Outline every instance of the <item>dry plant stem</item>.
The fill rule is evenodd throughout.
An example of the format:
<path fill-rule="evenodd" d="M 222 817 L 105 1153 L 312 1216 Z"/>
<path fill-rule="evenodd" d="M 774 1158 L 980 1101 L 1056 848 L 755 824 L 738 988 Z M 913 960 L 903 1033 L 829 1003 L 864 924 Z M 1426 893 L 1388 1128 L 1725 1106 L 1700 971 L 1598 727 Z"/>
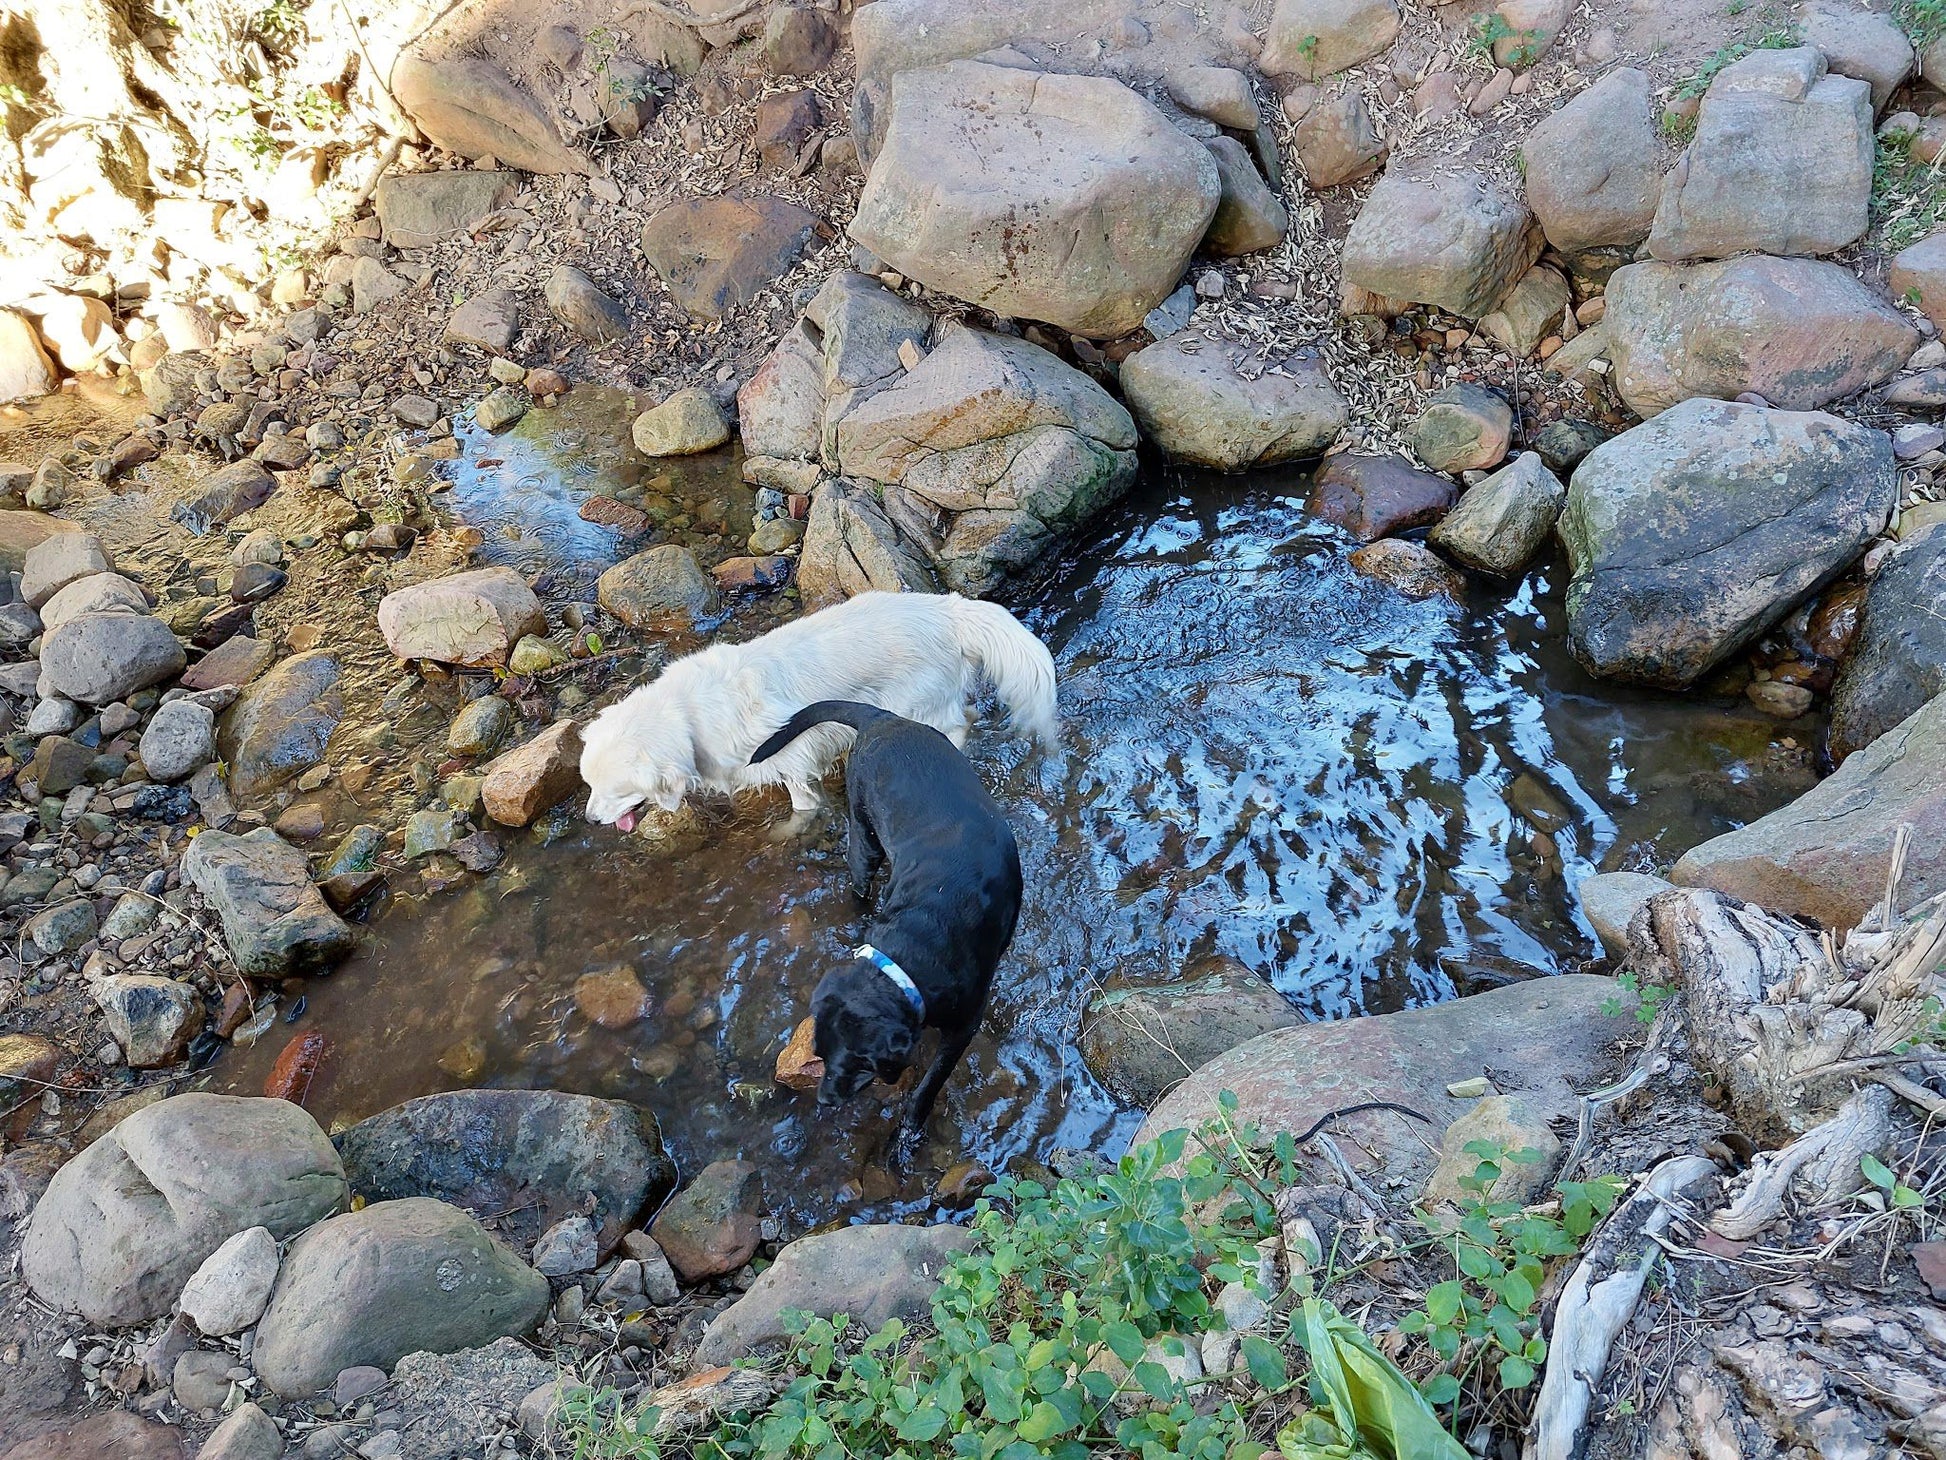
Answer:
<path fill-rule="evenodd" d="M 1567 1281 L 1549 1339 L 1549 1356 L 1524 1460 L 1569 1460 L 1586 1420 L 1593 1394 L 1600 1384 L 1614 1339 L 1631 1317 L 1660 1248 L 1651 1239 L 1666 1229 L 1673 1217 L 1673 1201 L 1690 1197 L 1717 1172 L 1714 1162 L 1702 1157 L 1682 1157 L 1663 1162 L 1605 1224 Z"/>

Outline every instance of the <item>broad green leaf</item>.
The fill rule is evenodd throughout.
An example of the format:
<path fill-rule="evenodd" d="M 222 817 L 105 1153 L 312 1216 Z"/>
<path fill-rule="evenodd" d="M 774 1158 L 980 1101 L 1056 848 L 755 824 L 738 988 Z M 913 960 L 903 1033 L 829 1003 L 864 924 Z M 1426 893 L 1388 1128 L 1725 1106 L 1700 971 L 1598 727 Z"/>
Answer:
<path fill-rule="evenodd" d="M 1432 1377 L 1422 1385 L 1422 1391 L 1428 1402 L 1439 1405 L 1450 1404 L 1459 1397 L 1461 1387 L 1457 1378 L 1450 1374 L 1442 1373 Z"/>
<path fill-rule="evenodd" d="M 1892 1191 L 1896 1183 L 1896 1179 L 1892 1171 L 1874 1155 L 1868 1152 L 1860 1158 L 1861 1170 L 1866 1179 L 1875 1186 L 1888 1193 Z"/>
<path fill-rule="evenodd" d="M 1054 1404 L 1044 1400 L 1034 1405 L 1018 1424 L 1017 1433 L 1021 1439 L 1036 1445 L 1043 1444 L 1061 1434 L 1072 1425 Z"/>
<path fill-rule="evenodd" d="M 1133 1365 L 1141 1359 L 1146 1351 L 1146 1341 L 1135 1325 L 1126 1321 L 1119 1321 L 1106 1326 L 1103 1331 L 1103 1338 L 1111 1350 L 1124 1364 Z"/>
<path fill-rule="evenodd" d="M 1460 1310 L 1463 1297 L 1463 1286 L 1457 1281 L 1446 1281 L 1436 1285 L 1427 1292 L 1425 1310 L 1434 1325 L 1443 1325 L 1450 1323 Z"/>
<path fill-rule="evenodd" d="M 1525 1358 L 1513 1355 L 1509 1355 L 1500 1362 L 1498 1373 L 1502 1386 L 1507 1389 L 1522 1389 L 1532 1383 L 1535 1377 L 1535 1369 Z"/>
<path fill-rule="evenodd" d="M 1282 1388 L 1288 1381 L 1288 1373 L 1284 1356 L 1274 1343 L 1258 1335 L 1248 1334 L 1241 1339 L 1240 1349 L 1251 1376 L 1264 1389 L 1274 1392 Z"/>

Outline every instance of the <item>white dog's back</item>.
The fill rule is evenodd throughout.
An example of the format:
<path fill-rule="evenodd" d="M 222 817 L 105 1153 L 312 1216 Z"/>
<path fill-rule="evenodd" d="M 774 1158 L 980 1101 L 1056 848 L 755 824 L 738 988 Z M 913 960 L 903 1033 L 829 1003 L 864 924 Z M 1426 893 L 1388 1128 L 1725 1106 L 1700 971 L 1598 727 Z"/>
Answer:
<path fill-rule="evenodd" d="M 728 791 L 780 782 L 791 786 L 794 805 L 816 804 L 814 785 L 849 743 L 853 733 L 843 726 L 820 726 L 759 767 L 748 766 L 749 754 L 798 710 L 819 700 L 853 699 L 932 726 L 961 744 L 966 736 L 968 699 L 983 677 L 992 684 L 1017 730 L 1051 747 L 1058 737 L 1054 666 L 1046 648 L 999 605 L 948 596 L 870 592 L 785 625 L 745 644 L 713 646 L 674 663 L 657 679 L 599 715 L 588 731 L 581 770 L 591 787 L 590 816 L 613 821 L 621 807 L 649 800 L 669 807 L 692 789 Z"/>

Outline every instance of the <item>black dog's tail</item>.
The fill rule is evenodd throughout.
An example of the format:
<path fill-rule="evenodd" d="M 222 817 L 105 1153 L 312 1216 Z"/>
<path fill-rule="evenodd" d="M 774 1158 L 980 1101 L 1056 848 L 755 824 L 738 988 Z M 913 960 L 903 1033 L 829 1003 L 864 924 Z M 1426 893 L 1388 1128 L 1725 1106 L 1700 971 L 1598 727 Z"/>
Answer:
<path fill-rule="evenodd" d="M 805 732 L 821 723 L 840 723 L 859 731 L 882 719 L 892 718 L 889 713 L 874 706 L 855 702 L 833 700 L 814 703 L 796 714 L 753 752 L 749 764 L 756 765 L 776 754 Z"/>

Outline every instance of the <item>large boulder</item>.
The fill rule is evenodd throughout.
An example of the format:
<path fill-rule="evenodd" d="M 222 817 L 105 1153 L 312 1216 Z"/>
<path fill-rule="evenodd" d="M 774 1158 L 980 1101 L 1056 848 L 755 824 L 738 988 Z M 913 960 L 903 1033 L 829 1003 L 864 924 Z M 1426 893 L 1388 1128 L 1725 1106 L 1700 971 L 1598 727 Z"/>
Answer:
<path fill-rule="evenodd" d="M 844 415 L 901 379 L 911 352 L 925 353 L 935 323 L 929 310 L 906 299 L 865 275 L 844 270 L 828 279 L 805 310 L 804 321 L 820 332 L 822 340 L 821 423 L 816 454 L 826 467 L 837 467 L 836 430 Z"/>
<path fill-rule="evenodd" d="M 1847 759 L 1833 775 L 1785 807 L 1689 850 L 1677 863 L 1670 876 L 1680 885 L 1710 888 L 1783 913 L 1814 919 L 1832 929 L 1850 929 L 1884 898 L 1894 841 L 1902 824 L 1913 828 L 1898 897 L 1906 907 L 1946 890 L 1946 695 L 1938 696 Z"/>
<path fill-rule="evenodd" d="M 865 591 L 939 592 L 939 582 L 925 556 L 923 547 L 909 540 L 889 518 L 874 489 L 866 485 L 833 479 L 818 491 L 810 509 L 798 561 L 797 586 L 807 608 L 825 607 Z"/>
<path fill-rule="evenodd" d="M 413 1352 L 448 1353 L 530 1333 L 548 1308 L 548 1281 L 518 1258 L 461 1209 L 426 1197 L 376 1203 L 316 1224 L 291 1244 L 256 1338 L 252 1364 L 267 1386 L 287 1399 L 322 1391 L 344 1368 L 367 1365 L 386 1369 Z"/>
<path fill-rule="evenodd" d="M 1905 33 L 1888 17 L 1840 0 L 1811 0 L 1804 7 L 1798 30 L 1805 45 L 1821 51 L 1832 73 L 1867 81 L 1871 89 L 1871 100 L 1875 111 L 1883 108 L 1896 88 L 1911 74 L 1915 59 L 1913 48 Z"/>
<path fill-rule="evenodd" d="M 793 468 L 783 479 L 815 485 L 823 433 L 825 352 L 801 321 L 788 331 L 751 378 L 739 390 L 737 397 L 738 429 L 745 455 L 744 478 L 762 485 L 781 485 L 770 477 Z"/>
<path fill-rule="evenodd" d="M 1652 120 L 1649 77 L 1640 70 L 1621 66 L 1536 124 L 1521 147 L 1527 198 L 1550 244 L 1568 256 L 1599 247 L 1633 247 L 1648 236 L 1660 191 L 1659 145 Z"/>
<path fill-rule="evenodd" d="M 409 54 L 398 59 L 390 74 L 390 93 L 424 135 L 438 146 L 474 160 L 488 156 L 525 171 L 544 174 L 586 174 L 592 170 L 584 157 L 563 142 L 549 114 L 501 68 L 484 59 L 460 56 L 431 62 Z"/>
<path fill-rule="evenodd" d="M 1566 488 L 1547 468 L 1538 454 L 1531 451 L 1522 453 L 1511 463 L 1467 490 L 1450 512 L 1435 525 L 1427 537 L 1431 545 L 1466 568 L 1504 578 L 1516 577 L 1550 537 L 1566 497 Z"/>
<path fill-rule="evenodd" d="M 1431 1117 L 1429 1126 L 1390 1111 L 1362 1112 L 1337 1119 L 1330 1128 L 1340 1143 L 1372 1152 L 1378 1166 L 1366 1175 L 1377 1183 L 1416 1186 L 1432 1172 L 1436 1158 L 1427 1143 L 1473 1105 L 1446 1092 L 1449 1085 L 1487 1074 L 1504 1090 L 1517 1089 L 1566 1113 L 1575 1107 L 1576 1093 L 1604 1072 L 1614 1046 L 1631 1026 L 1602 1012 L 1616 985 L 1608 977 L 1563 975 L 1523 981 L 1470 997 L 1382 1016 L 1303 1024 L 1254 1038 L 1201 1067 L 1152 1110 L 1135 1138 L 1138 1143 L 1176 1129 L 1193 1130 L 1218 1113 L 1221 1093 L 1232 1090 L 1239 1099 L 1234 1120 L 1253 1123 L 1266 1136 L 1302 1133 L 1321 1117 L 1348 1106 L 1374 1100 L 1394 1101 Z"/>
<path fill-rule="evenodd" d="M 514 1213 L 505 1237 L 524 1249 L 548 1226 L 573 1214 L 593 1217 L 603 1250 L 613 1247 L 645 1207 L 654 1208 L 675 1188 L 676 1172 L 664 1151 L 654 1116 L 632 1103 L 556 1091 L 468 1089 L 416 1098 L 351 1126 L 336 1138 L 352 1192 L 374 1202 L 421 1196 L 438 1198 L 484 1217 Z"/>
<path fill-rule="evenodd" d="M 1262 977 L 1234 960 L 1218 957 L 1209 968 L 1194 970 L 1178 982 L 1106 989 L 1091 998 L 1083 1014 L 1078 1046 L 1090 1071 L 1125 1105 L 1146 1109 L 1198 1067 L 1254 1037 L 1301 1022 L 1291 1004 Z"/>
<path fill-rule="evenodd" d="M 285 784 L 325 760 L 329 740 L 344 710 L 339 665 L 328 652 L 316 650 L 288 658 L 243 691 L 223 719 L 218 745 L 230 769 L 230 787 L 239 796 L 252 796 Z"/>
<path fill-rule="evenodd" d="M 1395 163 L 1372 189 L 1346 237 L 1343 256 L 1344 282 L 1392 300 L 1434 304 L 1467 318 L 1478 318 L 1492 310 L 1534 263 L 1543 246 L 1543 235 L 1528 208 L 1478 171 L 1405 168 Z"/>
<path fill-rule="evenodd" d="M 692 622 L 717 612 L 720 600 L 714 580 L 702 570 L 690 550 L 680 544 L 666 543 L 645 550 L 602 572 L 597 587 L 599 604 L 616 618 L 633 627 L 650 627 L 674 621 Z"/>
<path fill-rule="evenodd" d="M 888 514 L 914 540 L 923 544 L 940 576 L 951 588 L 974 595 L 986 593 L 1126 492 L 1135 475 L 1136 426 L 1127 411 L 1087 376 L 1031 342 L 962 327 L 948 328 L 935 349 L 899 382 L 853 409 L 837 426 L 837 451 L 846 475 L 879 483 Z"/>
<path fill-rule="evenodd" d="M 1270 21 L 1260 62 L 1261 69 L 1268 75 L 1316 80 L 1346 69 L 1387 49 L 1398 35 L 1403 21 L 1394 0 L 1278 0 Z"/>
<path fill-rule="evenodd" d="M 651 266 L 669 289 L 679 307 L 700 319 L 717 319 L 746 303 L 788 270 L 804 252 L 818 222 L 816 215 L 775 196 L 723 196 L 680 200 L 659 211 L 643 228 L 642 245 Z"/>
<path fill-rule="evenodd" d="M 1117 81 L 960 61 L 894 77 L 885 144 L 875 161 L 849 232 L 893 267 L 932 287 L 1006 315 L 1044 320 L 1085 336 L 1108 338 L 1132 331 L 1174 289 L 1215 212 L 1221 193 L 1217 164 L 1205 148 L 1178 130 L 1147 100 Z"/>
<path fill-rule="evenodd" d="M 795 1311 L 827 1317 L 846 1314 L 869 1334 L 896 1317 L 910 1324 L 930 1318 L 931 1298 L 947 1265 L 975 1245 L 975 1234 L 963 1227 L 948 1225 L 865 1224 L 805 1237 L 787 1245 L 745 1294 L 711 1321 L 693 1355 L 693 1368 L 705 1369 L 734 1362 L 768 1344 L 786 1339 L 791 1331 L 783 1315 Z"/>
<path fill-rule="evenodd" d="M 1348 420 L 1348 405 L 1313 352 L 1300 352 L 1272 361 L 1246 345 L 1198 330 L 1185 330 L 1126 358 L 1119 377 L 1125 399 L 1145 435 L 1170 457 L 1228 472 L 1314 458 L 1331 445 Z"/>
<path fill-rule="evenodd" d="M 411 174 L 390 174 L 380 179 L 373 197 L 385 244 L 401 249 L 430 247 L 465 232 L 468 227 L 509 200 L 517 189 L 519 178 L 514 172 L 462 169 Z"/>
<path fill-rule="evenodd" d="M 1946 328 L 1946 229 L 1941 229 L 1904 249 L 1892 259 L 1888 275 L 1888 287 L 1895 297 L 1915 303 L 1937 327 Z M 1941 39 L 1941 48 L 1946 50 L 1946 39 Z"/>
<path fill-rule="evenodd" d="M 200 1265 L 234 1234 L 260 1225 L 282 1240 L 341 1209 L 349 1197 L 340 1160 L 315 1120 L 299 1106 L 286 1101 L 191 1093 L 165 1099 L 129 1115 L 57 1172 L 29 1222 L 21 1253 L 22 1272 L 30 1288 L 52 1308 L 79 1313 L 92 1324 L 119 1327 L 165 1316 Z"/>
<path fill-rule="evenodd" d="M 311 879 L 305 853 L 283 841 L 272 828 L 262 827 L 241 836 L 208 829 L 193 839 L 182 861 L 183 876 L 209 900 L 217 912 L 238 971 L 253 977 L 269 978 L 328 969 L 348 955 L 355 944 L 352 929 L 330 909 Z"/>
<path fill-rule="evenodd" d="M 1594 449 L 1574 472 L 1559 527 L 1573 570 L 1566 597 L 1570 648 L 1577 660 L 1597 675 L 1672 689 L 1690 685 L 1843 570 L 1886 525 L 1898 501 L 1898 476 L 1888 436 L 1818 412 L 1801 413 L 1701 399 L 1686 401 Z"/>
<path fill-rule="evenodd" d="M 44 635 L 41 651 L 41 677 L 44 688 L 69 699 L 94 706 L 125 700 L 130 694 L 173 678 L 183 670 L 187 661 L 183 646 L 160 619 L 146 614 L 108 612 L 80 614 Z"/>
<path fill-rule="evenodd" d="M 1609 281 L 1603 322 L 1616 390 L 1629 408 L 1645 418 L 1693 396 L 1736 397 L 1748 391 L 1788 410 L 1813 410 L 1892 378 L 1920 341 L 1911 323 L 1844 267 L 1811 259 L 1755 256 L 1683 266 L 1647 261 L 1618 270 Z"/>
<path fill-rule="evenodd" d="M 1946 524 L 1935 524 L 1904 541 L 1880 567 L 1869 586 L 1856 637 L 1831 694 L 1830 752 L 1837 762 L 1864 748 L 1946 690 Z"/>
<path fill-rule="evenodd" d="M 542 604 L 524 579 L 510 567 L 488 567 L 445 576 L 394 590 L 380 601 L 377 624 L 393 653 L 403 659 L 425 659 L 473 667 L 504 664 L 512 646 L 527 634 L 546 634 L 547 626 Z"/>
<path fill-rule="evenodd" d="M 1868 227 L 1874 156 L 1871 91 L 1867 82 L 1827 74 L 1824 55 L 1812 46 L 1786 50 L 1758 50 L 1720 71 L 1701 99 L 1695 138 L 1664 182 L 1648 244 L 1650 255 L 1665 262 L 1724 257 L 1743 252 L 1816 255 L 1834 252 L 1862 236 Z"/>
<path fill-rule="evenodd" d="M 0 309 L 0 405 L 50 394 L 58 385 L 58 375 L 34 325 L 26 316 L 13 309 Z"/>

